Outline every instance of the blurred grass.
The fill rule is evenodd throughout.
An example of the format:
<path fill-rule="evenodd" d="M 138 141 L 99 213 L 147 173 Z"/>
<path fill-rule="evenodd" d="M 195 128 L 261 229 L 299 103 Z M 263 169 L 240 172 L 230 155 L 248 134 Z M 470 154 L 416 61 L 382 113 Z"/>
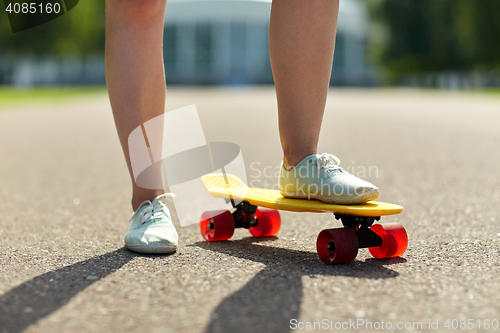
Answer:
<path fill-rule="evenodd" d="M 413 89 L 427 91 L 444 92 L 448 92 L 469 93 L 488 94 L 493 95 L 500 95 L 500 88 L 477 88 L 455 89 L 441 89 L 433 87 L 416 87 Z M 399 88 L 401 87 L 395 86 L 389 86 L 389 88 Z"/>
<path fill-rule="evenodd" d="M 470 91 L 474 92 L 478 92 L 492 94 L 499 94 L 500 96 L 500 88 L 481 88 L 479 89 L 474 89 Z"/>
<path fill-rule="evenodd" d="M 62 102 L 75 98 L 89 97 L 101 94 L 106 94 L 107 90 L 105 86 L 73 87 L 48 87 L 22 88 L 4 87 L 0 86 L 0 108 L 4 110 L 6 106 L 17 106 L 37 104 L 41 103 L 46 105 L 47 104 Z M 500 88 L 476 88 L 472 89 L 462 89 L 456 90 L 457 92 L 486 94 L 493 95 L 500 95 Z M 450 90 L 442 90 L 434 88 L 415 88 L 418 90 L 426 90 L 440 92 L 438 91 L 445 92 Z M 383 87 L 378 87 L 378 89 L 383 89 Z M 389 88 L 393 87 L 385 87 Z"/>
<path fill-rule="evenodd" d="M 62 87 L 24 88 L 0 87 L 0 107 L 23 104 L 42 103 L 51 103 L 68 100 L 69 98 L 82 97 L 89 95 L 102 94 L 106 93 L 106 86 L 92 86 L 90 87 Z"/>

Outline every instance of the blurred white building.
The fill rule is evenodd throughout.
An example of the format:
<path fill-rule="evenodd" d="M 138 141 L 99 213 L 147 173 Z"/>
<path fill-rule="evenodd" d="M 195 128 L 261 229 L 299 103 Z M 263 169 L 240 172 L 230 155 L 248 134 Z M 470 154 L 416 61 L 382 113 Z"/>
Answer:
<path fill-rule="evenodd" d="M 273 82 L 268 50 L 268 32 L 271 4 L 271 0 L 167 0 L 164 34 L 164 57 L 168 84 L 253 84 Z M 0 61 L 0 84 L 11 84 L 17 86 L 56 85 L 86 85 L 105 84 L 103 55 L 99 54 L 86 59 L 58 59 L 54 57 L 39 59 L 28 55 L 23 58 Z M 365 48 L 368 19 L 366 7 L 361 0 L 341 0 L 336 47 L 331 83 L 335 85 L 369 85 L 373 83 L 373 77 L 365 62 Z"/>
<path fill-rule="evenodd" d="M 268 51 L 268 34 L 271 0 L 168 0 L 166 8 L 164 46 L 164 54 L 167 77 L 167 83 L 200 84 L 224 84 L 273 83 Z M 332 78 L 332 84 L 341 85 L 365 85 L 370 83 L 370 76 L 365 61 L 366 32 L 368 20 L 366 8 L 360 0 L 341 0 L 337 40 Z"/>

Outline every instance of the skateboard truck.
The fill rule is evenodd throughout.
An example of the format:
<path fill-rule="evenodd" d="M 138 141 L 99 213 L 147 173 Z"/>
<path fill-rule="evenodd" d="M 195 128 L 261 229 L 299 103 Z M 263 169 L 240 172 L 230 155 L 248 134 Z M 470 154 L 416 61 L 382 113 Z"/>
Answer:
<path fill-rule="evenodd" d="M 378 247 L 382 246 L 382 238 L 377 234 L 369 228 L 376 221 L 380 221 L 380 216 L 376 217 L 356 216 L 352 215 L 338 214 L 333 214 L 337 220 L 341 220 L 342 224 L 346 227 L 354 229 L 356 235 L 358 239 L 359 247 L 360 248 Z M 328 250 L 334 250 L 333 248 Z"/>
<path fill-rule="evenodd" d="M 233 200 L 231 200 L 233 207 L 237 209 L 232 213 L 234 220 L 235 224 L 235 228 L 243 228 L 248 229 L 258 225 L 258 221 L 255 215 L 257 207 L 247 202 L 243 201 L 236 205 L 235 205 Z"/>
<path fill-rule="evenodd" d="M 236 205 L 234 203 L 231 199 L 232 206 L 237 209 L 232 213 L 234 221 L 235 228 L 243 228 L 248 229 L 258 225 L 258 221 L 255 215 L 256 209 L 257 211 L 257 206 L 252 205 L 249 203 L 243 201 Z M 209 229 L 213 231 L 215 227 L 213 219 L 206 225 Z"/>

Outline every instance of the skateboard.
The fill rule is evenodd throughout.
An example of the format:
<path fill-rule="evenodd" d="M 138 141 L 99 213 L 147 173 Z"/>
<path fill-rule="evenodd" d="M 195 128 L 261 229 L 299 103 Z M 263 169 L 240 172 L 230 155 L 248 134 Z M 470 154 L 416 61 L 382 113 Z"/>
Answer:
<path fill-rule="evenodd" d="M 374 201 L 356 205 L 347 205 L 327 204 L 317 200 L 310 200 L 285 198 L 277 190 L 248 187 L 242 180 L 232 174 L 209 174 L 200 178 L 207 191 L 215 198 L 221 198 L 231 203 L 235 209 L 232 213 L 228 210 L 207 211 L 202 214 L 200 221 L 200 231 L 205 241 L 223 241 L 231 238 L 235 228 L 246 228 L 255 237 L 263 237 L 274 236 L 279 232 L 281 225 L 279 210 L 299 212 L 333 213 L 336 219 L 342 222 L 343 228 L 326 229 L 321 231 L 317 238 L 316 246 L 319 257 L 324 264 L 334 264 L 351 262 L 356 258 L 359 248 L 368 248 L 371 254 L 376 258 L 387 258 L 400 256 L 406 251 L 408 240 L 406 231 L 400 223 L 373 224 L 382 216 L 399 214 L 403 211 L 403 207 L 393 204 Z"/>

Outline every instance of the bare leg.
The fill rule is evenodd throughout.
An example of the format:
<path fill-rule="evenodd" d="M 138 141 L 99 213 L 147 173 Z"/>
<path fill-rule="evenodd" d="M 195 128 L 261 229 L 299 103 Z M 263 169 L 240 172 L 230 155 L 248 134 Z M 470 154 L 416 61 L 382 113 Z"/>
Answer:
<path fill-rule="evenodd" d="M 339 0 L 274 0 L 272 4 L 270 27 L 270 57 L 276 89 L 278 105 L 280 138 L 284 154 L 284 167 L 289 168 L 294 166 L 308 155 L 317 153 L 317 146 L 328 90 L 332 66 L 336 32 Z"/>
<path fill-rule="evenodd" d="M 149 190 L 138 187 L 133 180 L 128 148 L 128 137 L 133 130 L 148 120 L 164 113 L 166 86 L 162 51 L 164 15 L 166 0 L 106 0 L 106 53 L 105 57 L 106 71 L 106 77 L 110 100 L 119 137 L 133 183 L 132 207 L 135 212 L 141 202 L 152 199 L 164 192 L 163 190 Z"/>

